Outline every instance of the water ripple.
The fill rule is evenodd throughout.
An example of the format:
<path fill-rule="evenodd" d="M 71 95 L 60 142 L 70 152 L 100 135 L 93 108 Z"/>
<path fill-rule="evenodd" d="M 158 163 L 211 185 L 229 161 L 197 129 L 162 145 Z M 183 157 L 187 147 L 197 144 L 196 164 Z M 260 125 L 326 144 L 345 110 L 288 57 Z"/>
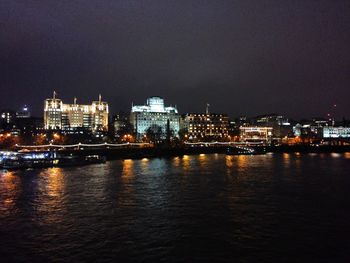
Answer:
<path fill-rule="evenodd" d="M 90 261 L 153 262 L 157 261 L 190 262 L 348 262 L 350 224 L 350 161 L 348 155 L 276 154 L 257 156 L 205 155 L 160 159 L 124 160 L 82 167 L 45 169 L 9 172 L 0 171 L 0 252 L 5 262 L 49 261 L 58 262 L 74 261 L 83 262 Z"/>

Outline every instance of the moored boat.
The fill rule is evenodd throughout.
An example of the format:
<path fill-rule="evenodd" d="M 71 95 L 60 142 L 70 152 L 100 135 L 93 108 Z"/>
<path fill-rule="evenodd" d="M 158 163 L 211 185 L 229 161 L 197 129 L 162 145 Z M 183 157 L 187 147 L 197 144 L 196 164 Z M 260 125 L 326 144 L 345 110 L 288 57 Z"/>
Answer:
<path fill-rule="evenodd" d="M 79 156 L 73 155 L 59 155 L 55 152 L 24 152 L 26 153 L 18 152 L 9 152 L 0 152 L 0 168 L 9 170 L 16 169 L 36 168 L 55 167 L 75 166 L 93 164 L 102 163 L 106 163 L 106 157 L 98 155 Z"/>

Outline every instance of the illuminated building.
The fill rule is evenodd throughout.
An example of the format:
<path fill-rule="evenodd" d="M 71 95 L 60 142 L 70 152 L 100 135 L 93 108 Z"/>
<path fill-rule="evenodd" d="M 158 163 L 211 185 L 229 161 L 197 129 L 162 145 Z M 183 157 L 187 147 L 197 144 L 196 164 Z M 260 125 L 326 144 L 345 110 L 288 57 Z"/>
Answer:
<path fill-rule="evenodd" d="M 165 107 L 163 98 L 159 97 L 152 97 L 147 99 L 146 105 L 132 105 L 130 117 L 130 121 L 134 128 L 137 134 L 137 138 L 140 139 L 151 129 L 161 129 L 162 137 L 165 139 L 168 128 L 172 136 L 170 137 L 178 137 L 180 116 L 176 107 Z"/>
<path fill-rule="evenodd" d="M 109 112 L 108 103 L 102 101 L 100 95 L 98 101 L 94 101 L 89 105 L 77 104 L 75 97 L 73 104 L 63 104 L 62 100 L 56 98 L 56 93 L 54 92 L 53 98 L 45 100 L 44 115 L 44 123 L 45 129 L 57 129 L 66 131 L 71 130 L 84 128 L 83 129 L 94 131 L 108 131 L 108 116 Z"/>
<path fill-rule="evenodd" d="M 54 91 L 52 99 L 47 99 L 45 100 L 44 113 L 44 125 L 45 129 L 62 129 L 62 112 L 63 104 L 61 99 L 57 99 L 56 97 L 56 93 Z"/>
<path fill-rule="evenodd" d="M 114 133 L 115 138 L 119 138 L 123 133 L 128 134 L 133 133 L 133 130 L 129 120 L 129 113 L 128 115 L 123 112 L 119 112 L 119 113 L 113 116 L 112 121 Z"/>
<path fill-rule="evenodd" d="M 269 127 L 273 128 L 273 139 L 279 141 L 281 138 L 293 136 L 293 128 L 291 124 L 288 119 L 284 116 L 275 114 L 270 114 L 266 115 L 261 115 L 254 118 L 253 117 L 252 123 L 253 125 L 261 127 Z"/>
<path fill-rule="evenodd" d="M 311 120 L 304 120 L 300 122 L 302 123 L 297 123 L 293 128 L 294 135 L 296 136 L 300 136 L 304 138 L 314 138 L 312 139 L 319 138 L 319 139 L 323 138 L 323 134 L 324 128 L 327 128 L 330 124 L 327 120 L 323 119 L 313 119 Z"/>
<path fill-rule="evenodd" d="M 240 127 L 240 135 L 241 141 L 252 142 L 271 142 L 273 133 L 273 128 L 271 127 L 250 126 L 249 126 L 243 126 L 245 127 Z"/>
<path fill-rule="evenodd" d="M 229 134 L 229 122 L 227 114 L 218 114 L 212 113 L 206 112 L 208 113 L 189 113 L 184 116 L 184 120 L 185 126 L 187 130 L 188 139 L 192 140 L 211 139 L 220 139 L 227 138 Z"/>
<path fill-rule="evenodd" d="M 0 113 L 0 120 L 1 124 L 7 124 L 5 125 L 12 124 L 15 122 L 15 112 L 10 110 L 5 110 Z"/>
<path fill-rule="evenodd" d="M 5 131 L 12 135 L 18 135 L 20 131 L 17 129 L 16 124 L 16 116 L 14 111 L 10 110 L 4 110 L 0 112 L 0 132 L 4 132 Z"/>
<path fill-rule="evenodd" d="M 19 111 L 16 112 L 11 110 L 8 110 L 0 112 L 0 129 L 9 133 L 14 136 L 25 135 L 31 136 L 35 134 L 43 129 L 43 125 L 42 118 L 31 117 L 28 107 L 24 107 Z"/>
<path fill-rule="evenodd" d="M 323 138 L 350 138 L 350 127 L 323 127 Z"/>
<path fill-rule="evenodd" d="M 28 107 L 26 105 L 18 111 L 16 113 L 16 118 L 30 118 L 31 116 L 31 114 Z"/>
<path fill-rule="evenodd" d="M 258 126 L 272 127 L 273 126 L 286 126 L 290 125 L 290 124 L 287 118 L 281 115 L 274 114 L 270 114 L 268 115 L 261 115 L 254 118 L 257 125 Z"/>

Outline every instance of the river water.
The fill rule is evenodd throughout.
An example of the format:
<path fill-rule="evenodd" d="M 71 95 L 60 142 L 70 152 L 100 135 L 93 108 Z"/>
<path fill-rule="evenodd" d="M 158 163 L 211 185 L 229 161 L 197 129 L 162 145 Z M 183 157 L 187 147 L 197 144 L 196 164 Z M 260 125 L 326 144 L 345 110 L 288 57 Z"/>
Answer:
<path fill-rule="evenodd" d="M 81 167 L 55 168 L 21 171 L 0 171 L 0 248 L 1 262 L 148 262 L 350 262 L 350 153 L 340 154 L 297 154 L 272 154 L 253 156 L 229 156 L 217 154 L 187 156 L 159 159 L 121 160 Z"/>

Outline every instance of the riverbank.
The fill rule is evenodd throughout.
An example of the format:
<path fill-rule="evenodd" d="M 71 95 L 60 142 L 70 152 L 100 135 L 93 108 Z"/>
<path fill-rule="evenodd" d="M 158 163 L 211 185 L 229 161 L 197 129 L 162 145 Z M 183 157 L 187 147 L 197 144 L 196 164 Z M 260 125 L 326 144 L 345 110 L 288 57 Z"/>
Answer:
<path fill-rule="evenodd" d="M 61 154 L 91 155 L 98 155 L 105 156 L 107 160 L 126 159 L 134 159 L 162 157 L 166 157 L 201 154 L 212 154 L 216 153 L 221 154 L 226 154 L 227 150 L 227 146 L 215 146 L 203 147 L 198 146 L 194 147 L 160 147 L 138 148 L 128 148 L 106 149 L 95 149 L 73 150 L 60 151 Z M 339 153 L 350 152 L 350 146 L 316 146 L 296 145 L 294 146 L 282 145 L 280 146 L 266 146 L 266 152 L 275 153 L 291 153 L 295 152 L 302 153 Z M 260 145 L 255 147 L 261 147 Z"/>
<path fill-rule="evenodd" d="M 77 166 L 101 162 L 98 160 L 138 159 L 149 158 L 164 158 L 187 155 L 210 154 L 216 154 L 245 155 L 254 154 L 277 153 L 339 153 L 350 152 L 350 146 L 311 145 L 297 145 L 291 146 L 287 145 L 273 146 L 249 146 L 245 147 L 239 146 L 231 146 L 228 152 L 228 146 L 220 145 L 207 146 L 199 145 L 192 146 L 172 147 L 166 147 L 162 146 L 154 147 L 131 147 L 111 148 L 107 147 L 103 148 L 59 149 L 48 149 L 40 151 L 35 150 L 20 152 L 5 152 L 1 158 L 0 163 L 0 167 L 16 169 L 25 168 L 38 168 L 56 166 Z M 91 160 L 91 157 L 96 158 Z"/>

